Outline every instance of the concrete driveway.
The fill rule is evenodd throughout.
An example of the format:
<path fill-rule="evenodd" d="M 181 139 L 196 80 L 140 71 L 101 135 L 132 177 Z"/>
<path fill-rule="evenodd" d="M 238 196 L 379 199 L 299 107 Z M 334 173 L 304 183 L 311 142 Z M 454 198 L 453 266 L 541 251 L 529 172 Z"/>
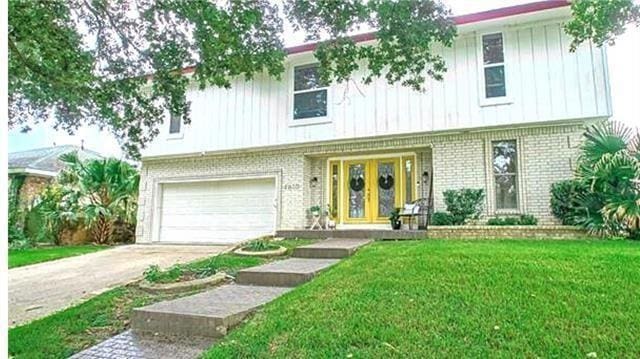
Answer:
<path fill-rule="evenodd" d="M 138 279 L 149 265 L 156 264 L 162 267 L 167 267 L 177 263 L 186 262 L 218 254 L 232 247 L 225 246 L 142 245 L 127 245 L 83 255 L 13 269 L 9 269 L 9 326 L 15 326 L 37 319 L 85 300 L 109 289 Z"/>

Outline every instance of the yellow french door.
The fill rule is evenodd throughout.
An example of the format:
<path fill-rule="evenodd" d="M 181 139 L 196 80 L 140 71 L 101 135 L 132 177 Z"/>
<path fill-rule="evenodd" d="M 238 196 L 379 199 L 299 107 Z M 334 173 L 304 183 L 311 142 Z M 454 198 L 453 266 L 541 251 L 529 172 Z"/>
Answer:
<path fill-rule="evenodd" d="M 342 211 L 344 223 L 387 223 L 390 212 L 395 208 L 401 206 L 400 157 L 394 158 L 368 159 L 344 161 L 343 174 L 343 192 Z"/>

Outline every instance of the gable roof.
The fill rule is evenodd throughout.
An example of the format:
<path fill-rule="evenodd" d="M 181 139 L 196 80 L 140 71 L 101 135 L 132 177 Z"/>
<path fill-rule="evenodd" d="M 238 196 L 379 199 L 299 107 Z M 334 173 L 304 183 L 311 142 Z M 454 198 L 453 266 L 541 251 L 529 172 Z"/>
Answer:
<path fill-rule="evenodd" d="M 27 173 L 45 176 L 56 176 L 60 170 L 65 167 L 64 163 L 58 158 L 65 153 L 78 152 L 78 157 L 82 160 L 103 158 L 103 156 L 97 152 L 81 148 L 81 147 L 70 145 L 64 145 L 52 147 L 42 148 L 18 152 L 9 153 L 8 162 L 9 173 Z"/>

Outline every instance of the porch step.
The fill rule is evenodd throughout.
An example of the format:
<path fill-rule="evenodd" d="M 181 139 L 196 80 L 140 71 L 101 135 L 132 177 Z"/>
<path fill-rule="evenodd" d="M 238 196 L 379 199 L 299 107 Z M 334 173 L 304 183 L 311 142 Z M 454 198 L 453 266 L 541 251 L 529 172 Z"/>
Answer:
<path fill-rule="evenodd" d="M 272 286 L 252 286 L 229 284 L 202 293 L 169 301 L 156 303 L 145 307 L 134 309 L 132 320 L 132 330 L 137 333 L 147 333 L 155 335 L 192 336 L 217 338 L 226 335 L 229 329 L 241 322 L 244 318 L 255 309 L 292 289 L 291 288 Z"/>
<path fill-rule="evenodd" d="M 304 258 L 340 259 L 350 256 L 359 248 L 371 242 L 371 239 L 339 239 L 331 238 L 309 245 L 295 248 L 293 252 L 293 257 Z"/>
<path fill-rule="evenodd" d="M 291 258 L 285 260 L 268 263 L 260 266 L 240 270 L 237 274 L 236 283 L 243 285 L 286 287 L 293 287 L 308 281 L 312 279 L 318 272 L 331 266 L 339 261 L 336 259 L 318 259 L 296 258 Z"/>
<path fill-rule="evenodd" d="M 427 238 L 427 230 L 408 230 L 374 229 L 339 229 L 335 230 L 278 230 L 275 234 L 276 237 L 289 238 L 322 239 L 334 238 L 347 239 L 352 238 L 392 240 L 399 239 L 423 239 Z"/>

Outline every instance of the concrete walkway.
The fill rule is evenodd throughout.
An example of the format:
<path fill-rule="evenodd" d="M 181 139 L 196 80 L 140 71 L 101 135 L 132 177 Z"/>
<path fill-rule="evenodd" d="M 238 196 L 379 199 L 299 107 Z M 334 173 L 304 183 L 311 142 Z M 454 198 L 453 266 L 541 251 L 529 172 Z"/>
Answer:
<path fill-rule="evenodd" d="M 203 343 L 211 345 L 259 307 L 289 291 L 293 287 L 310 280 L 321 271 L 337 263 L 339 259 L 352 255 L 358 248 L 367 244 L 370 240 L 354 239 L 346 239 L 336 240 L 328 239 L 324 241 L 294 250 L 293 256 L 300 255 L 305 258 L 292 258 L 242 270 L 238 273 L 237 284 L 229 284 L 191 296 L 154 304 L 144 307 L 135 309 L 132 319 L 132 330 L 116 336 L 78 354 L 73 358 L 93 359 L 117 358 L 121 357 L 155 359 L 165 358 L 167 353 L 179 352 L 183 354 L 180 358 L 197 358 L 203 350 Z M 168 343 L 166 338 L 175 338 L 175 345 Z M 165 348 L 161 351 L 154 349 L 161 345 Z M 163 338 L 162 342 L 157 342 L 152 338 Z"/>
<path fill-rule="evenodd" d="M 9 270 L 9 325 L 13 327 L 50 314 L 92 297 L 111 288 L 125 284 L 141 277 L 144 270 L 150 265 L 155 264 L 165 267 L 178 263 L 187 262 L 221 253 L 230 247 L 222 246 L 187 246 L 165 245 L 126 245 L 93 253 L 41 263 Z"/>

